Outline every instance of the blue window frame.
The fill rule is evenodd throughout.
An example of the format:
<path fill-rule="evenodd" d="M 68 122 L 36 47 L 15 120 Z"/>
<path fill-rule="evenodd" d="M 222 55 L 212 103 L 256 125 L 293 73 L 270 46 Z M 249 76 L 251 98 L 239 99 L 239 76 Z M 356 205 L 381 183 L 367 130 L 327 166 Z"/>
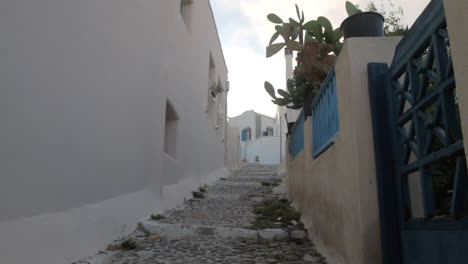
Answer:
<path fill-rule="evenodd" d="M 241 140 L 242 142 L 246 141 L 250 141 L 251 139 L 251 130 L 250 128 L 246 128 L 241 131 Z"/>

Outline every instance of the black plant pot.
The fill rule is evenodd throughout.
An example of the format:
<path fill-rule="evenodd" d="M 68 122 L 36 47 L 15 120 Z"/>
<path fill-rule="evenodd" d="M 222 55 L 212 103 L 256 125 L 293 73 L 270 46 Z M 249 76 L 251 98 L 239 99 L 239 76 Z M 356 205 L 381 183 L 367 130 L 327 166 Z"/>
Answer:
<path fill-rule="evenodd" d="M 314 96 L 312 95 L 308 95 L 310 96 L 305 97 L 303 101 L 303 112 L 306 120 L 309 116 L 313 115 L 312 114 L 312 102 L 314 98 Z"/>
<path fill-rule="evenodd" d="M 350 16 L 342 22 L 341 27 L 342 32 L 345 39 L 355 37 L 382 37 L 384 32 L 383 30 L 384 18 L 381 14 L 374 12 L 363 12 Z"/>
<path fill-rule="evenodd" d="M 295 124 L 295 122 L 289 122 L 288 124 L 287 122 L 288 134 L 291 134 L 292 133 L 292 129 Z"/>

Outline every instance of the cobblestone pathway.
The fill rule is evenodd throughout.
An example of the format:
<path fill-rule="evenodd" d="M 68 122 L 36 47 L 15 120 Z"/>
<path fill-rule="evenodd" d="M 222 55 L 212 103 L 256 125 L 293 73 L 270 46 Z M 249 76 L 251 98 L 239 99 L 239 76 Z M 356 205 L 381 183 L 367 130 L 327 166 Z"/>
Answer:
<path fill-rule="evenodd" d="M 158 215 L 154 220 L 143 221 L 131 239 L 127 240 L 126 250 L 121 248 L 122 242 L 115 244 L 115 250 L 102 251 L 99 255 L 76 263 L 97 264 L 159 264 L 246 263 L 258 264 L 275 263 L 312 264 L 327 263 L 315 249 L 312 243 L 305 236 L 306 232 L 300 229 L 301 223 L 293 223 L 291 227 L 283 228 L 279 225 L 256 231 L 251 225 L 257 217 L 253 209 L 267 201 L 278 200 L 278 195 L 273 192 L 272 184 L 280 182 L 281 177 L 276 174 L 276 167 L 270 166 L 248 165 L 241 170 L 233 172 L 230 178 L 222 179 L 212 186 L 200 192 L 206 197 L 187 201 L 183 208 L 166 212 L 163 217 Z"/>

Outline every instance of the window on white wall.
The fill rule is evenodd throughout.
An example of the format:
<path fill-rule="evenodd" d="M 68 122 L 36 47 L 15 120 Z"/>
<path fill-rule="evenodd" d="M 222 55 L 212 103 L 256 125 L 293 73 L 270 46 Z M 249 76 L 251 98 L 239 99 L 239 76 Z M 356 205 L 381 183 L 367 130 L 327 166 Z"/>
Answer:
<path fill-rule="evenodd" d="M 241 140 L 244 141 L 250 141 L 251 139 L 251 128 L 246 128 L 242 130 L 241 135 Z"/>
<path fill-rule="evenodd" d="M 168 101 L 166 101 L 165 125 L 164 144 L 164 152 L 169 156 L 176 159 L 177 155 L 177 141 L 178 127 L 178 123 L 179 117 L 172 104 Z"/>
<path fill-rule="evenodd" d="M 193 0 L 180 0 L 180 12 L 183 20 L 188 30 L 190 30 L 191 25 L 192 13 L 193 4 Z"/>

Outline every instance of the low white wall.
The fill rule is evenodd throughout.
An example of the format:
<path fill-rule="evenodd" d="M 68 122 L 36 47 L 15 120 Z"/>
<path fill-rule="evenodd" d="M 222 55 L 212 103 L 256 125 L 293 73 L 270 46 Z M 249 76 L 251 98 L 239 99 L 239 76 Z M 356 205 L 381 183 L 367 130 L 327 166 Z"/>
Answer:
<path fill-rule="evenodd" d="M 335 66 L 340 131 L 334 144 L 315 159 L 312 152 L 313 132 L 312 118 L 308 117 L 304 124 L 304 150 L 293 159 L 289 154 L 287 161 L 287 181 L 289 198 L 293 201 L 293 205 L 302 213 L 302 220 L 319 249 L 327 258 L 330 263 L 357 264 L 378 264 L 382 263 L 381 252 L 380 227 L 373 135 L 368 83 L 368 63 L 375 62 L 391 63 L 395 48 L 400 41 L 398 37 L 382 38 L 350 38 L 346 40 Z"/>
<path fill-rule="evenodd" d="M 112 241 L 128 234 L 134 230 L 138 222 L 143 216 L 148 217 L 152 214 L 160 213 L 183 203 L 185 198 L 191 198 L 191 192 L 203 184 L 210 184 L 222 177 L 226 177 L 230 173 L 225 169 L 221 169 L 201 178 L 190 177 L 176 184 L 164 186 L 160 195 L 148 190 L 143 190 L 127 194 L 97 203 L 83 206 L 64 211 L 8 221 L 0 222 L 0 232 L 2 239 L 0 243 L 0 263 L 11 264 L 35 263 L 46 264 L 50 263 L 67 264 L 87 256 L 96 254 L 100 250 L 104 250 Z"/>
<path fill-rule="evenodd" d="M 280 163 L 280 136 L 272 136 L 270 137 L 262 137 L 254 141 L 245 142 L 241 142 L 241 155 L 242 159 L 246 159 L 247 162 L 252 163 L 256 163 L 255 157 L 258 156 L 259 158 L 259 164 L 270 165 L 276 165 Z"/>

